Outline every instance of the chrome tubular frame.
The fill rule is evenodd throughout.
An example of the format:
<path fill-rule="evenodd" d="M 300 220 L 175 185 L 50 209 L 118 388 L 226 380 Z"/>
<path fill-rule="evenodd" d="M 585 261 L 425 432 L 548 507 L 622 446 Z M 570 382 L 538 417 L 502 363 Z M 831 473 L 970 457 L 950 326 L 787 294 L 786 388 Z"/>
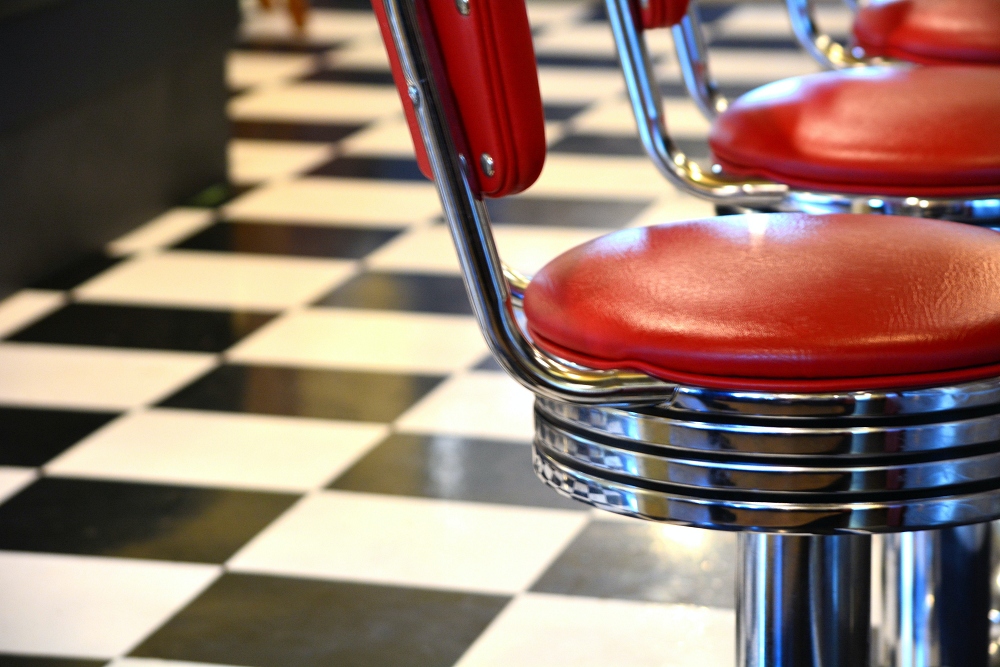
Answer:
<path fill-rule="evenodd" d="M 882 59 L 864 57 L 863 53 L 859 53 L 842 45 L 819 28 L 815 15 L 815 0 L 786 0 L 788 12 L 794 34 L 804 49 L 818 62 L 824 67 L 831 70 L 879 64 L 886 62 Z"/>
<path fill-rule="evenodd" d="M 515 312 L 529 279 L 500 262 L 484 201 L 474 193 L 466 159 L 461 155 L 435 81 L 439 65 L 428 56 L 421 0 L 382 0 L 390 28 L 476 317 L 493 354 L 508 373 L 536 394 L 536 436 L 533 453 L 537 474 L 562 494 L 617 512 L 653 520 L 742 532 L 743 554 L 782 554 L 778 561 L 748 557 L 741 574 L 739 639 L 741 667 L 783 667 L 794 663 L 772 661 L 773 650 L 789 641 L 809 647 L 798 654 L 812 667 L 864 667 L 857 659 L 869 639 L 862 617 L 871 592 L 860 573 L 873 533 L 987 521 L 1000 513 L 1000 380 L 908 391 L 807 394 L 723 391 L 674 385 L 631 371 L 596 371 L 555 359 L 534 346 L 518 324 Z M 641 38 L 619 11 L 616 30 L 628 34 L 642 68 L 626 74 L 631 93 L 641 93 L 639 110 L 652 119 L 641 132 L 645 144 L 658 148 L 671 166 L 660 167 L 691 190 L 737 204 L 781 203 L 788 191 L 782 184 L 740 182 L 700 172 L 666 140 Z M 629 0 L 609 0 L 609 7 L 621 10 Z M 794 612 L 807 600 L 806 616 Z M 849 591 L 841 583 L 849 578 L 856 585 Z M 930 546 L 921 557 L 934 560 Z"/>
<path fill-rule="evenodd" d="M 713 119 L 728 108 L 728 100 L 722 95 L 712 77 L 709 70 L 708 53 L 697 5 L 692 2 L 688 7 L 688 11 L 680 23 L 672 28 L 676 52 L 686 87 L 702 114 L 709 119 Z"/>
<path fill-rule="evenodd" d="M 608 14 L 640 139 L 647 154 L 661 173 L 680 190 L 736 210 L 801 211 L 820 214 L 846 212 L 929 217 L 992 226 L 1000 226 L 1000 194 L 984 197 L 931 199 L 885 195 L 880 193 L 861 194 L 797 191 L 784 184 L 726 174 L 718 165 L 705 168 L 691 160 L 678 149 L 670 137 L 661 96 L 633 0 L 606 0 Z M 699 108 L 711 119 L 723 111 L 729 103 L 719 94 L 710 74 L 709 60 L 696 13 L 694 0 L 689 13 L 673 33 L 686 86 Z M 807 0 L 788 0 L 789 5 Z"/>

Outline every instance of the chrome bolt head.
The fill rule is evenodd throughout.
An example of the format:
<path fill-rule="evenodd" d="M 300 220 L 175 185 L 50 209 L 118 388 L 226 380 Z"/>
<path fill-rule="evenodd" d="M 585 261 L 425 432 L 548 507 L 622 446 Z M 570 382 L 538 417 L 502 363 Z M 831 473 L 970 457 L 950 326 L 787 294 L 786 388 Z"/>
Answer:
<path fill-rule="evenodd" d="M 470 14 L 471 9 L 470 4 L 470 0 L 455 0 L 456 7 L 461 15 L 466 16 Z"/>
<path fill-rule="evenodd" d="M 480 165 L 483 172 L 487 177 L 493 177 L 495 174 L 495 162 L 493 157 L 487 153 L 482 153 L 480 160 Z"/>

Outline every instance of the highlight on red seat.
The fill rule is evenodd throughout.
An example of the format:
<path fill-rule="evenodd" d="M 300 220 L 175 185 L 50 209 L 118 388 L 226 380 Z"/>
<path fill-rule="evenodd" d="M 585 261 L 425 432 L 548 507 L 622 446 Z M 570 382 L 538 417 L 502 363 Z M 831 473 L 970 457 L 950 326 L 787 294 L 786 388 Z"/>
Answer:
<path fill-rule="evenodd" d="M 452 0 L 419 0 L 418 5 L 434 34 L 428 36 L 443 79 L 438 85 L 443 96 L 449 98 L 457 121 L 454 139 L 470 165 L 473 188 L 482 196 L 499 197 L 523 191 L 539 177 L 545 158 L 544 118 L 530 28 L 524 3 L 507 0 L 476 0 L 472 3 Z M 390 30 L 383 0 L 371 0 L 388 51 L 394 79 L 403 104 L 421 170 L 429 179 L 433 177 Z"/>

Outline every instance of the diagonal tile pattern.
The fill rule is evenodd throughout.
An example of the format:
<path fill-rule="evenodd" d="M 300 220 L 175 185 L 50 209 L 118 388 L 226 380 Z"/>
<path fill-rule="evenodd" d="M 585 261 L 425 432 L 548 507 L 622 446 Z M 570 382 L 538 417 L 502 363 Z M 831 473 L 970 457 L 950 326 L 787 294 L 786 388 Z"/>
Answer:
<path fill-rule="evenodd" d="M 287 15 L 244 3 L 245 23 L 228 64 L 232 198 L 219 208 L 177 207 L 0 303 L 0 667 L 367 667 L 696 666 L 732 663 L 733 538 L 601 516 L 546 489 L 531 471 L 532 397 L 493 363 L 476 328 L 435 190 L 420 174 L 368 0 L 312 0 L 313 16 L 306 36 L 294 38 Z M 530 274 L 557 254 L 614 228 L 712 215 L 712 206 L 672 189 L 642 156 L 601 3 L 591 0 L 530 0 L 551 153 L 542 179 L 528 193 L 489 203 L 501 255 Z M 782 4 L 763 1 L 742 6 L 708 5 L 702 9 L 722 88 L 728 95 L 816 67 L 793 44 Z M 706 157 L 708 124 L 684 94 L 667 30 L 649 34 L 663 86 L 668 123 L 688 155 Z M 850 21 L 845 9 L 823 5 L 820 23 L 842 34 Z"/>

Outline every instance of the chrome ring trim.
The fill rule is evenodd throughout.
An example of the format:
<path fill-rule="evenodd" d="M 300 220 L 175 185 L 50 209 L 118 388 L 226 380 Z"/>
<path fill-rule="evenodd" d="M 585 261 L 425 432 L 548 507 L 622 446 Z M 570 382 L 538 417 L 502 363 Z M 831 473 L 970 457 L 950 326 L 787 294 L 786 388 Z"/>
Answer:
<path fill-rule="evenodd" d="M 536 400 L 536 412 L 544 419 L 556 424 L 566 424 L 572 429 L 599 434 L 616 440 L 665 446 L 695 452 L 716 452 L 728 455 L 825 456 L 872 456 L 936 451 L 1000 442 L 1000 415 L 990 415 L 969 419 L 926 424 L 883 426 L 845 426 L 824 428 L 810 428 L 805 425 L 785 426 L 706 422 L 652 415 L 622 408 L 585 406 L 540 398 Z"/>
<path fill-rule="evenodd" d="M 958 385 L 894 391 L 865 391 L 818 393 L 777 393 L 715 390 L 690 387 L 678 387 L 669 402 L 662 404 L 666 408 L 728 416 L 746 416 L 776 418 L 842 418 L 895 417 L 1000 406 L 1000 377 Z"/>
<path fill-rule="evenodd" d="M 803 465 L 802 457 L 775 457 L 770 461 L 748 461 L 739 457 L 730 457 L 726 460 L 707 460 L 688 457 L 685 452 L 663 447 L 661 452 L 646 452 L 601 442 L 562 430 L 540 418 L 536 425 L 535 445 L 540 451 L 622 476 L 656 481 L 691 489 L 786 493 L 790 494 L 871 493 L 935 488 L 1000 479 L 1000 443 L 995 443 L 997 451 L 986 453 L 976 451 L 972 455 L 940 461 L 895 462 L 887 461 L 856 463 L 847 458 L 814 466 Z"/>
<path fill-rule="evenodd" d="M 922 530 L 1000 519 L 1000 490 L 990 490 L 943 497 L 873 502 L 815 503 L 741 501 L 700 498 L 647 489 L 597 477 L 563 465 L 534 446 L 533 459 L 536 473 L 544 482 L 564 496 L 616 513 L 643 519 L 718 530 L 742 530 L 813 535 L 847 533 L 877 533 Z"/>

